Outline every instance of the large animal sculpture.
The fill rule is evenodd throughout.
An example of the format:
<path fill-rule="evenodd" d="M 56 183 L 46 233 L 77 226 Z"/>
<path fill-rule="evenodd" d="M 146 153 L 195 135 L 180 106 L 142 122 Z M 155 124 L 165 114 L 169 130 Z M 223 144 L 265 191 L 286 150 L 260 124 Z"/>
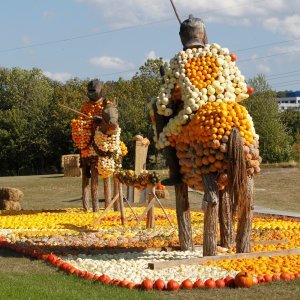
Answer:
<path fill-rule="evenodd" d="M 220 220 L 222 246 L 233 247 L 233 214 L 238 213 L 239 217 L 237 235 L 236 239 L 238 252 L 250 252 L 251 213 L 253 184 L 252 175 L 259 172 L 258 134 L 256 135 L 252 120 L 246 109 L 240 102 L 248 98 L 247 87 L 243 76 L 235 64 L 235 56 L 230 54 L 228 49 L 222 47 L 217 44 L 208 44 L 205 28 L 202 20 L 191 16 L 180 25 L 180 35 L 184 50 L 175 55 L 164 69 L 163 76 L 163 82 L 158 97 L 153 100 L 150 112 L 154 125 L 156 147 L 165 152 L 170 170 L 170 177 L 166 183 L 175 184 L 177 214 L 178 218 L 180 243 L 182 249 L 193 249 L 192 245 L 187 187 L 205 192 L 204 199 L 206 206 L 204 225 L 204 255 L 216 255 L 218 219 Z"/>

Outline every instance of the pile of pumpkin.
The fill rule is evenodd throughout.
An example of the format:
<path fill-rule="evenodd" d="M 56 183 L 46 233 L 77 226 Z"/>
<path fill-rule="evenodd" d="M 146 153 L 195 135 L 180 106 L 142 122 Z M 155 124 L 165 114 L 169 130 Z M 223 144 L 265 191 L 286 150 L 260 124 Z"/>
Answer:
<path fill-rule="evenodd" d="M 249 288 L 257 284 L 280 280 L 287 281 L 300 278 L 300 273 L 293 274 L 283 273 L 282 274 L 258 276 L 253 275 L 248 272 L 239 272 L 235 277 L 229 276 L 215 280 L 212 278 L 207 279 L 204 281 L 200 278 L 193 282 L 192 280 L 188 278 L 182 281 L 181 283 L 173 279 L 166 282 L 161 279 L 152 280 L 147 278 L 140 283 L 135 283 L 128 280 L 126 278 L 122 279 L 112 279 L 106 274 L 98 275 L 75 267 L 67 261 L 52 253 L 47 253 L 35 248 L 24 248 L 11 243 L 4 238 L 0 238 L 0 247 L 6 248 L 34 258 L 42 260 L 56 267 L 67 274 L 80 277 L 86 279 L 105 284 L 109 284 L 130 289 L 152 290 L 153 289 L 161 291 L 165 290 L 172 291 L 176 291 L 180 289 L 190 290 L 193 289 L 205 288 L 209 289 L 230 287 L 231 288 L 237 287 L 240 288 Z"/>
<path fill-rule="evenodd" d="M 261 160 L 258 148 L 258 136 L 255 131 L 252 119 L 244 106 L 238 103 L 248 98 L 254 88 L 248 88 L 244 77 L 235 64 L 236 58 L 235 54 L 230 54 L 228 48 L 222 48 L 217 44 L 207 45 L 203 48 L 189 49 L 179 52 L 170 62 L 166 69 L 164 80 L 157 98 L 152 101 L 150 108 L 150 113 L 155 134 L 154 139 L 159 150 L 169 146 L 176 147 L 183 179 L 191 188 L 204 191 L 201 174 L 218 173 L 218 187 L 221 191 L 227 184 L 227 176 L 226 172 L 228 165 L 226 158 L 229 137 L 233 128 L 237 128 L 243 143 L 243 148 L 247 164 L 248 175 L 260 172 L 259 164 Z M 170 119 L 159 136 L 157 135 L 153 105 L 157 107 L 157 113 Z"/>
<path fill-rule="evenodd" d="M 159 183 L 160 179 L 159 174 L 154 171 L 155 172 L 151 172 L 144 170 L 142 170 L 140 174 L 134 174 L 136 173 L 132 170 L 120 170 L 114 172 L 114 176 L 117 178 L 120 183 L 125 184 L 128 186 L 133 186 L 138 189 L 145 189 L 146 187 L 150 187 L 154 186 Z"/>
<path fill-rule="evenodd" d="M 92 141 L 92 137 L 94 136 L 96 125 L 93 121 L 93 116 L 97 115 L 101 116 L 103 108 L 102 102 L 96 102 L 87 101 L 83 105 L 80 112 L 84 115 L 79 115 L 77 119 L 72 119 L 71 121 L 72 139 L 76 146 L 80 151 L 81 157 L 85 158 L 94 154 L 93 149 L 91 146 Z"/>
<path fill-rule="evenodd" d="M 204 191 L 201 174 L 218 172 L 218 186 L 219 190 L 224 189 L 227 184 L 227 172 L 228 163 L 226 156 L 228 149 L 228 141 L 233 127 L 238 129 L 243 142 L 243 148 L 246 161 L 247 169 L 248 174 L 256 174 L 260 172 L 259 164 L 261 159 L 259 155 L 258 144 L 258 140 L 253 127 L 253 123 L 245 107 L 233 101 L 226 102 L 211 102 L 203 105 L 196 113 L 190 123 L 185 126 L 180 135 L 176 136 L 169 136 L 170 143 L 176 148 L 183 179 L 191 188 Z"/>
<path fill-rule="evenodd" d="M 88 100 L 82 107 L 81 112 L 87 117 L 80 115 L 78 118 L 71 121 L 72 135 L 72 139 L 76 146 L 80 151 L 82 158 L 91 157 L 98 157 L 98 163 L 97 168 L 99 177 L 106 178 L 112 175 L 114 171 L 120 169 L 122 166 L 122 157 L 126 155 L 128 151 L 126 145 L 120 139 L 120 134 L 121 130 L 120 127 L 116 134 L 112 135 L 105 135 L 98 129 L 96 124 L 93 120 L 93 116 L 97 115 L 101 116 L 103 108 L 102 102 L 99 101 L 95 103 Z"/>

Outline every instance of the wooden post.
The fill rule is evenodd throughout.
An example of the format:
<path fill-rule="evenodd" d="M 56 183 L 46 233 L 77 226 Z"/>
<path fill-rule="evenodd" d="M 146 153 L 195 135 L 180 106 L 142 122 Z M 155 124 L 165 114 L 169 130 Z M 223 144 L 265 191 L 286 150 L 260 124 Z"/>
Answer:
<path fill-rule="evenodd" d="M 194 247 L 192 237 L 191 220 L 189 203 L 188 196 L 188 186 L 184 182 L 180 182 L 175 185 L 176 205 L 176 212 L 178 224 L 179 236 L 179 241 L 181 250 L 194 250 Z"/>
<path fill-rule="evenodd" d="M 250 245 L 251 232 L 253 216 L 253 194 L 254 184 L 253 175 L 249 175 L 248 177 L 247 175 L 247 194 L 244 196 L 247 197 L 246 201 L 247 205 L 242 206 L 242 211 L 238 211 L 239 216 L 238 221 L 237 231 L 236 242 L 237 253 L 247 253 L 251 252 L 251 243 Z"/>
<path fill-rule="evenodd" d="M 152 206 L 149 210 L 147 214 L 146 228 L 154 228 L 155 226 L 155 206 L 154 202 Z M 148 203 L 150 203 L 153 198 L 155 194 L 155 187 L 152 187 L 152 189 L 147 188 L 146 190 Z"/>
<path fill-rule="evenodd" d="M 96 162 L 92 162 L 91 165 L 91 194 L 92 202 L 93 212 L 97 212 L 99 211 L 99 207 L 98 190 L 98 172 L 97 167 L 96 169 L 97 164 Z"/>
<path fill-rule="evenodd" d="M 113 199 L 119 192 L 119 182 L 117 178 L 113 177 L 113 183 L 114 181 L 113 190 Z M 116 201 L 114 204 L 114 211 L 120 211 L 120 208 L 119 201 Z"/>
<path fill-rule="evenodd" d="M 204 216 L 204 228 L 203 251 L 203 256 L 213 256 L 217 254 L 217 243 L 218 221 L 218 206 L 219 198 L 218 200 L 219 193 L 216 180 L 216 176 L 211 174 L 203 174 L 202 177 L 204 185 L 205 192 L 204 197 L 204 201 L 206 201 L 207 205 Z"/>
<path fill-rule="evenodd" d="M 105 205 L 105 209 L 108 206 L 111 200 L 111 184 L 110 177 L 106 178 L 103 178 L 104 188 L 104 193 Z"/>
<path fill-rule="evenodd" d="M 220 234 L 220 246 L 223 247 L 231 249 L 234 245 L 234 224 L 233 215 L 230 208 L 230 201 L 227 189 L 226 189 L 222 191 L 219 191 L 219 212 Z"/>
<path fill-rule="evenodd" d="M 119 201 L 121 216 L 121 222 L 123 226 L 125 223 L 125 218 L 124 207 L 123 196 L 123 192 L 122 183 L 119 183 Z"/>
<path fill-rule="evenodd" d="M 146 161 L 148 148 L 148 144 L 146 144 L 142 141 L 138 140 L 136 141 L 135 156 L 135 174 L 139 175 L 140 174 L 142 169 L 145 170 L 146 168 Z M 135 188 L 134 187 L 133 197 L 133 201 L 134 203 L 145 202 L 146 200 L 146 193 Z"/>

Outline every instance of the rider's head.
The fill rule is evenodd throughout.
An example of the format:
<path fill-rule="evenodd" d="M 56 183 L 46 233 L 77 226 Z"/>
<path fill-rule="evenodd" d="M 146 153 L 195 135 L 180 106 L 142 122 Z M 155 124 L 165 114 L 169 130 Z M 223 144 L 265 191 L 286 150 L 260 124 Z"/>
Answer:
<path fill-rule="evenodd" d="M 194 18 L 191 14 L 188 19 L 182 22 L 180 28 L 180 32 L 179 32 L 182 44 L 183 44 L 183 49 L 185 50 L 189 48 L 195 48 L 204 47 L 204 45 L 208 43 L 205 27 L 203 21 L 199 18 Z"/>
<path fill-rule="evenodd" d="M 98 79 L 94 79 L 90 81 L 87 86 L 87 95 L 90 100 L 94 102 L 100 99 L 101 99 L 103 90 L 103 85 Z"/>

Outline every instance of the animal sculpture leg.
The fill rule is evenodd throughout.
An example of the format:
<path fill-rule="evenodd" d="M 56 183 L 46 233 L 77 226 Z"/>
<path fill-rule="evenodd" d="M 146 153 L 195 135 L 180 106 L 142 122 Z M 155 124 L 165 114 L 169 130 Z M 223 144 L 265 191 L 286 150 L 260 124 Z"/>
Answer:
<path fill-rule="evenodd" d="M 85 174 L 83 169 L 82 176 L 82 195 L 83 209 L 86 211 L 88 211 L 89 207 L 89 188 L 88 190 L 89 183 L 89 179 Z"/>
<path fill-rule="evenodd" d="M 91 194 L 92 200 L 93 212 L 98 212 L 99 210 L 98 192 L 98 171 L 96 167 L 97 164 L 96 163 L 92 163 L 91 166 Z"/>

